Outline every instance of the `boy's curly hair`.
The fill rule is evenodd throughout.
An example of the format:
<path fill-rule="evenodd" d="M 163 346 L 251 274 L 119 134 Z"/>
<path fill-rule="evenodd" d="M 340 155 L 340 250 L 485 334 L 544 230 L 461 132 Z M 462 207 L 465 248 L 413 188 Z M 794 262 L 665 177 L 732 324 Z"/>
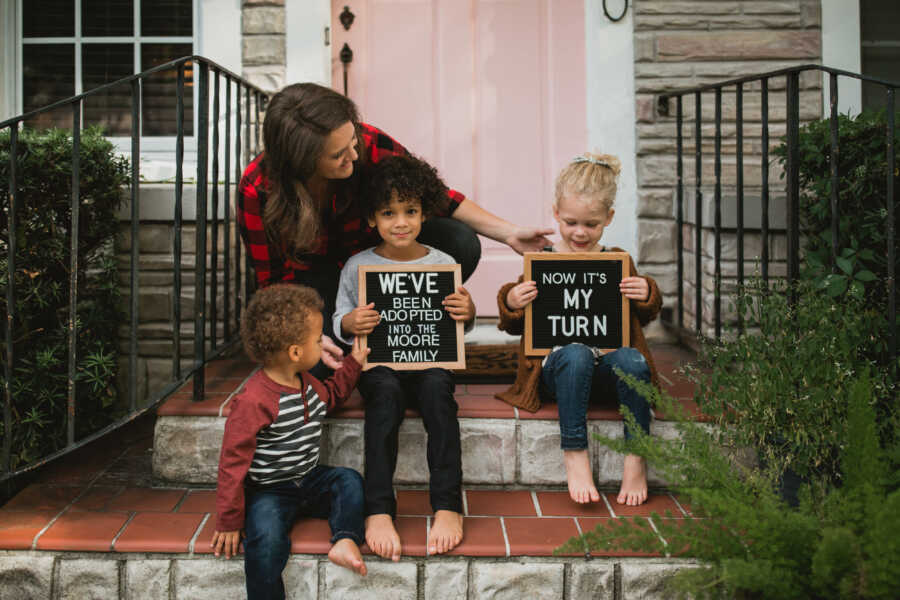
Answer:
<path fill-rule="evenodd" d="M 427 217 L 433 214 L 439 206 L 446 204 L 448 189 L 435 168 L 426 162 L 412 155 L 389 156 L 367 168 L 368 175 L 363 192 L 365 214 L 370 218 L 379 210 L 390 203 L 392 191 L 396 191 L 398 198 L 402 201 L 416 199 L 420 201 L 423 214 Z"/>
<path fill-rule="evenodd" d="M 303 343 L 309 333 L 310 316 L 323 309 L 324 303 L 316 290 L 304 285 L 281 283 L 262 288 L 255 293 L 241 317 L 240 332 L 245 351 L 252 360 L 263 363 L 279 352 L 286 350 L 290 345 Z"/>

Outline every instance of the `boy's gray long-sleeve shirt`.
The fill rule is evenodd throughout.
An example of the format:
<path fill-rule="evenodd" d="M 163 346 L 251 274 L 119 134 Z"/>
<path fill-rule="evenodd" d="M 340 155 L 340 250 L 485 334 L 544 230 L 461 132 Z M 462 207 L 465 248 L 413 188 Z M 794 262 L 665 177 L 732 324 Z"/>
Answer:
<path fill-rule="evenodd" d="M 374 247 L 360 252 L 350 257 L 345 264 L 341 272 L 333 319 L 333 326 L 336 337 L 342 342 L 348 345 L 353 343 L 353 336 L 345 337 L 341 330 L 341 321 L 344 316 L 358 306 L 359 293 L 358 278 L 358 266 L 363 265 L 392 265 L 396 264 L 411 265 L 456 264 L 456 260 L 442 251 L 429 246 L 425 245 L 428 250 L 427 254 L 421 258 L 409 261 L 397 261 L 380 256 L 374 252 Z M 466 330 L 470 330 L 475 320 L 466 324 Z"/>

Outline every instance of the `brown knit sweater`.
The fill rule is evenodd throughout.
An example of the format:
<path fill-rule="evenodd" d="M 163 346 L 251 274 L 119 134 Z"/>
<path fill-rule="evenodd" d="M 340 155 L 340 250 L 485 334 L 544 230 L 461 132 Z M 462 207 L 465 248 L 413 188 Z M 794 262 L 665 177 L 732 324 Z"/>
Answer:
<path fill-rule="evenodd" d="M 537 411 L 541 403 L 538 393 L 541 373 L 543 356 L 528 357 L 524 353 L 524 336 L 520 341 L 516 379 L 512 386 L 506 391 L 498 393 L 496 397 L 516 407 L 532 412 Z M 656 283 L 651 277 L 643 276 L 649 284 L 649 298 L 643 302 L 630 299 L 630 334 L 631 346 L 640 351 L 649 365 L 652 383 L 658 387 L 657 371 L 641 328 L 657 317 L 662 305 L 662 298 Z M 524 279 L 521 275 L 516 282 L 507 283 L 500 288 L 497 299 L 499 311 L 499 329 L 514 335 L 523 335 L 525 308 L 514 310 L 507 305 L 506 300 L 509 290 Z M 632 261 L 629 255 L 629 270 L 635 276 L 639 276 Z M 607 251 L 624 252 L 621 248 L 606 248 Z"/>

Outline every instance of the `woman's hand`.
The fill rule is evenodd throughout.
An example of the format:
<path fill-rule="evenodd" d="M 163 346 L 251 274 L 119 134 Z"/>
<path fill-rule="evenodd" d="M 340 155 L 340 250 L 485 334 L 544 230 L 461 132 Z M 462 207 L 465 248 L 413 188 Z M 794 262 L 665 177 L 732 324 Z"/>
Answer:
<path fill-rule="evenodd" d="M 524 281 L 510 289 L 506 298 L 506 303 L 509 308 L 513 310 L 518 310 L 523 308 L 533 301 L 537 297 L 536 281 Z"/>
<path fill-rule="evenodd" d="M 453 320 L 467 322 L 474 319 L 476 313 L 474 303 L 468 291 L 460 285 L 455 292 L 445 297 L 442 304 Z"/>
<path fill-rule="evenodd" d="M 322 352 L 321 359 L 325 366 L 333 370 L 340 368 L 343 357 L 343 350 L 335 344 L 333 340 L 328 336 L 322 335 Z"/>
<path fill-rule="evenodd" d="M 645 278 L 632 276 L 623 278 L 620 283 L 620 292 L 627 298 L 643 302 L 649 300 L 649 286 Z"/>
<path fill-rule="evenodd" d="M 540 251 L 545 247 L 552 245 L 550 240 L 546 236 L 554 233 L 554 229 L 541 228 L 517 227 L 504 241 L 514 250 L 520 254 L 527 252 L 535 252 Z"/>
<path fill-rule="evenodd" d="M 370 334 L 380 321 L 380 316 L 378 312 L 374 310 L 374 302 L 366 305 L 357 307 L 342 317 L 341 324 L 342 332 L 347 335 L 352 335 L 357 336 Z"/>
<path fill-rule="evenodd" d="M 227 560 L 232 556 L 237 554 L 241 538 L 241 530 L 220 532 L 215 530 L 210 544 L 215 556 L 218 558 L 223 551 Z"/>
<path fill-rule="evenodd" d="M 368 348 L 363 349 L 362 346 L 361 337 L 357 335 L 354 340 L 351 350 L 351 356 L 361 365 L 363 365 L 368 354 L 370 353 L 371 349 L 367 347 Z"/>

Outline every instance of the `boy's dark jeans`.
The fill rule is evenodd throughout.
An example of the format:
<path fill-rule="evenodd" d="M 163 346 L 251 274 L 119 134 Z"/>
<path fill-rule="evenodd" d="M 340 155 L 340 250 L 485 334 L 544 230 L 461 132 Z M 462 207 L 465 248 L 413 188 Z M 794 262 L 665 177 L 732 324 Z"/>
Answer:
<path fill-rule="evenodd" d="M 550 354 L 542 368 L 541 377 L 544 388 L 558 403 L 558 407 L 561 435 L 561 446 L 563 450 L 579 450 L 588 448 L 586 421 L 587 408 L 591 399 L 614 393 L 620 405 L 628 408 L 644 432 L 649 432 L 650 418 L 650 407 L 646 399 L 628 386 L 612 370 L 617 368 L 641 381 L 650 382 L 650 369 L 642 354 L 635 348 L 625 347 L 603 355 L 599 360 L 595 360 L 592 351 L 585 345 L 574 343 L 559 348 Z M 632 434 L 626 425 L 624 438 L 630 439 Z"/>
<path fill-rule="evenodd" d="M 328 519 L 332 534 L 332 544 L 343 538 L 351 539 L 361 546 L 364 542 L 364 502 L 362 476 L 353 469 L 318 465 L 300 479 L 279 483 L 268 486 L 246 486 L 245 551 L 245 574 L 248 600 L 282 600 L 286 597 L 281 575 L 289 557 L 291 544 L 289 534 L 294 522 L 302 516 Z"/>
<path fill-rule="evenodd" d="M 427 458 L 430 474 L 430 497 L 433 510 L 450 510 L 462 514 L 461 481 L 461 447 L 453 380 L 449 371 L 438 368 L 412 372 L 396 372 L 386 367 L 376 367 L 361 374 L 358 386 L 365 401 L 365 479 L 366 515 L 383 514 L 396 515 L 396 504 L 392 484 L 398 453 L 398 433 L 407 405 L 415 406 L 421 414 L 427 435 Z"/>

